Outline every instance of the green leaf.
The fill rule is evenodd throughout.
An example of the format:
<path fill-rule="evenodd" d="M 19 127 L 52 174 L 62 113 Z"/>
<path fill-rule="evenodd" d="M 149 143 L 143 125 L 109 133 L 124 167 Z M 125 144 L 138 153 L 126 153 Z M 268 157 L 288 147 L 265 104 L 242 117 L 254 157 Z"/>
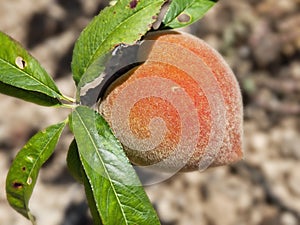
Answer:
<path fill-rule="evenodd" d="M 79 183 L 83 183 L 83 176 L 84 171 L 82 169 L 81 160 L 80 162 L 79 155 L 76 140 L 75 142 L 75 138 L 70 144 L 67 156 L 67 165 L 68 169 L 71 174 Z"/>
<path fill-rule="evenodd" d="M 104 119 L 96 112 L 89 108 L 82 106 L 78 106 L 71 115 L 73 126 L 73 130 L 79 151 L 80 158 L 91 187 L 96 204 L 98 212 L 104 224 L 108 225 L 123 224 L 155 225 L 160 224 L 156 214 L 148 198 L 145 193 L 135 172 L 124 152 L 120 144 L 113 135 Z"/>
<path fill-rule="evenodd" d="M 6 188 L 7 198 L 9 203 L 13 208 L 24 216 L 33 221 L 33 217 L 30 212 L 29 207 L 29 200 L 30 198 L 37 179 L 38 173 L 41 167 L 45 162 L 52 154 L 60 136 L 65 125 L 65 122 L 48 127 L 44 130 L 39 132 L 31 138 L 28 142 L 19 152 L 13 162 L 9 170 L 6 181 Z"/>
<path fill-rule="evenodd" d="M 0 82 L 0 93 L 14 97 L 30 102 L 40 105 L 45 106 L 58 106 L 63 104 L 56 98 L 53 98 L 41 93 L 32 91 L 28 91 L 20 88 L 17 88 L 7 84 L 5 84 L 2 82 Z"/>
<path fill-rule="evenodd" d="M 75 45 L 73 55 L 72 66 L 73 77 L 77 86 L 82 87 L 87 83 L 93 81 L 104 70 L 105 56 L 115 47 L 120 44 L 132 44 L 139 39 L 150 29 L 152 24 L 155 20 L 155 17 L 159 12 L 164 0 L 138 0 L 118 0 L 115 5 L 106 8 L 97 16 L 90 23 L 81 34 Z"/>
<path fill-rule="evenodd" d="M 79 182 L 84 184 L 86 194 L 89 206 L 93 219 L 94 224 L 101 225 L 102 223 L 100 216 L 97 210 L 96 204 L 90 184 L 88 179 L 85 173 L 82 165 L 80 159 L 77 144 L 75 140 L 75 138 L 70 145 L 69 150 L 67 156 L 67 165 L 70 172 L 75 179 Z"/>
<path fill-rule="evenodd" d="M 53 80 L 35 59 L 18 43 L 5 34 L 0 31 L 0 41 L 1 45 L 0 52 L 0 82 L 10 85 L 14 87 L 35 92 L 44 94 L 50 97 L 59 99 L 63 97 L 59 91 Z M 39 99 L 39 96 L 36 98 Z"/>
<path fill-rule="evenodd" d="M 90 183 L 86 174 L 84 172 L 83 181 L 86 195 L 90 211 L 93 218 L 93 223 L 96 225 L 101 225 L 103 224 L 99 213 L 98 214 L 97 204 L 96 200 L 95 200 L 92 187 Z"/>
<path fill-rule="evenodd" d="M 175 28 L 179 28 L 187 26 L 195 22 L 204 16 L 204 14 L 219 0 L 172 0 L 172 1 L 166 14 L 163 20 L 164 27 Z"/>

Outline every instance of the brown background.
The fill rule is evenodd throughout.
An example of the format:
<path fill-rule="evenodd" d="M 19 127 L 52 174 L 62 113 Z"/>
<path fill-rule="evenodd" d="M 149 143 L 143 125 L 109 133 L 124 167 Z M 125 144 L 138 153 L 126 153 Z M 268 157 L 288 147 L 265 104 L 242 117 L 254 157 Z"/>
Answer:
<path fill-rule="evenodd" d="M 202 38 L 220 51 L 235 72 L 242 89 L 244 101 L 244 140 L 245 160 L 235 165 L 210 169 L 203 173 L 196 172 L 176 175 L 171 180 L 145 188 L 164 225 L 300 225 L 300 5 L 300 0 L 221 0 L 203 19 L 185 30 Z M 70 65 L 73 44 L 84 26 L 106 5 L 108 1 L 82 0 L 0 0 L 0 30 L 7 33 L 20 42 L 34 55 L 55 79 L 63 93 L 74 96 L 74 86 L 71 78 Z M 90 224 L 82 187 L 73 181 L 66 169 L 65 160 L 66 150 L 72 136 L 66 131 L 54 155 L 42 170 L 31 203 L 32 212 L 37 216 L 38 224 L 53 225 Z M 30 223 L 11 209 L 6 202 L 4 186 L 7 171 L 12 159 L 28 138 L 40 129 L 65 118 L 69 111 L 41 107 L 0 94 L 0 225 L 26 225 Z"/>

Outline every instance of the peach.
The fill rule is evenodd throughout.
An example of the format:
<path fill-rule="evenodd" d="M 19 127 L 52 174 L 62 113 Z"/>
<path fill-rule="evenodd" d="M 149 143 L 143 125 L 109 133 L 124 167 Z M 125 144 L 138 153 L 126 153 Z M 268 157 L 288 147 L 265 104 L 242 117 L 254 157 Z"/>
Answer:
<path fill-rule="evenodd" d="M 238 161 L 243 157 L 242 146 L 242 120 L 243 116 L 241 95 L 238 83 L 232 71 L 219 53 L 202 40 L 187 33 L 170 31 L 160 31 L 147 34 L 139 50 L 139 60 L 144 61 L 142 65 L 136 67 L 124 74 L 110 86 L 104 99 L 100 104 L 100 111 L 111 127 L 115 135 L 123 145 L 126 153 L 133 164 L 170 172 L 182 171 L 203 170 L 211 166 L 217 166 L 224 165 Z"/>

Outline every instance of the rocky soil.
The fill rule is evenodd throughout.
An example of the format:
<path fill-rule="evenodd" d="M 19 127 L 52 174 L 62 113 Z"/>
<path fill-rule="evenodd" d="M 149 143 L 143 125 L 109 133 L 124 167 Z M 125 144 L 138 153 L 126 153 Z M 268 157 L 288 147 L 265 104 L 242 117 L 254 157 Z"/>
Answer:
<path fill-rule="evenodd" d="M 244 102 L 244 142 L 245 160 L 234 165 L 208 169 L 206 172 L 181 173 L 162 183 L 145 188 L 158 213 L 163 225 L 300 225 L 300 0 L 221 0 L 202 20 L 188 28 L 187 31 L 201 37 L 221 52 L 236 74 L 242 90 Z M 0 30 L 6 32 L 25 46 L 41 63 L 54 78 L 63 92 L 70 96 L 74 96 L 74 85 L 71 78 L 70 65 L 73 44 L 84 26 L 106 5 L 108 1 L 80 0 L 67 1 L 61 0 L 41 0 L 37 1 L 19 0 L 12 1 L 0 0 Z M 66 168 L 65 159 L 67 149 L 72 137 L 67 130 L 54 155 L 43 167 L 32 198 L 31 205 L 32 211 L 37 217 L 38 224 L 57 225 L 73 225 L 92 224 L 88 213 L 83 188 L 71 178 Z M 0 225 L 27 225 L 31 224 L 11 209 L 6 200 L 4 187 L 7 170 L 13 158 L 29 137 L 40 129 L 64 119 L 68 112 L 38 106 L 0 94 Z"/>

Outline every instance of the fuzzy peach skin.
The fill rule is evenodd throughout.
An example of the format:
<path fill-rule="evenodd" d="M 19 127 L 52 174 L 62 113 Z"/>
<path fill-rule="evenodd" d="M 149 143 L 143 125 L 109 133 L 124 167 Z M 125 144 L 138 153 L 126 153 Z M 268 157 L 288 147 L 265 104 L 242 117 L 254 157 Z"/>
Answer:
<path fill-rule="evenodd" d="M 233 163 L 243 158 L 242 143 L 242 120 L 243 116 L 241 95 L 238 83 L 233 73 L 220 54 L 202 40 L 196 37 L 186 33 L 170 31 L 159 31 L 148 34 L 144 39 L 144 43 L 139 50 L 139 59 L 145 63 L 129 71 L 111 85 L 104 99 L 100 104 L 100 111 L 111 127 L 114 133 L 123 145 L 126 153 L 132 163 L 141 166 L 145 166 L 171 172 L 178 171 L 184 171 L 203 170 L 211 166 L 218 166 Z"/>

